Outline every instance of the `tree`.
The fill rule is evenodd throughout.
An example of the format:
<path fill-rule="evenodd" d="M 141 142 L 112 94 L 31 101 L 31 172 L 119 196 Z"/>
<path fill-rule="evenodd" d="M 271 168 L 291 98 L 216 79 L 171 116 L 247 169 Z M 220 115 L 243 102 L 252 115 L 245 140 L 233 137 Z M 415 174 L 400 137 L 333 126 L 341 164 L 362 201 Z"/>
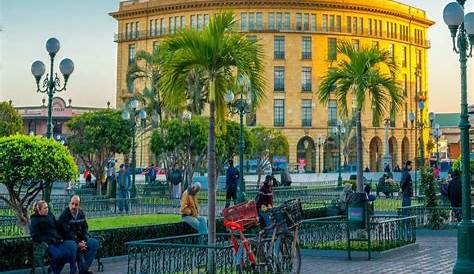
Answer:
<path fill-rule="evenodd" d="M 130 91 L 133 91 L 134 85 L 133 85 L 136 80 L 142 80 L 149 84 L 147 84 L 142 92 L 136 94 L 137 99 L 141 101 L 144 105 L 145 110 L 153 117 L 157 117 L 156 121 L 152 121 L 159 123 L 163 120 L 163 100 L 159 85 L 161 76 L 162 55 L 160 46 L 155 46 L 152 53 L 144 51 L 138 51 L 136 55 L 133 63 L 127 71 L 127 86 Z"/>
<path fill-rule="evenodd" d="M 98 180 L 104 172 L 107 163 L 118 153 L 128 153 L 131 147 L 131 141 L 132 133 L 131 126 L 128 121 L 123 120 L 119 111 L 106 110 L 102 111 L 86 113 L 79 116 L 75 117 L 67 124 L 70 129 L 72 134 L 68 139 L 68 143 L 70 150 L 82 160 L 84 164 L 90 163 L 92 166 L 92 171 L 97 180 L 97 187 L 98 193 L 101 193 L 101 185 Z"/>
<path fill-rule="evenodd" d="M 337 44 L 337 51 L 344 55 L 345 59 L 341 61 L 337 67 L 328 71 L 328 72 L 322 79 L 318 93 L 319 99 L 323 104 L 327 104 L 332 94 L 334 93 L 342 116 L 348 117 L 348 105 L 353 105 L 355 114 L 356 127 L 357 153 L 357 192 L 363 192 L 363 158 L 361 112 L 365 109 L 365 105 L 370 105 L 372 107 L 375 120 L 378 121 L 383 114 L 387 114 L 391 111 L 397 111 L 400 107 L 404 99 L 400 93 L 400 89 L 394 78 L 397 67 L 388 51 L 382 50 L 375 48 L 362 47 L 358 50 L 349 41 L 343 41 Z"/>
<path fill-rule="evenodd" d="M 288 141 L 285 135 L 278 130 L 261 127 L 255 127 L 250 130 L 253 136 L 254 144 L 254 153 L 252 158 L 256 160 L 257 172 L 258 176 L 257 181 L 257 186 L 260 182 L 262 174 L 263 175 L 265 168 L 271 165 L 273 161 L 273 156 L 286 156 L 288 159 L 289 153 L 289 146 Z"/>
<path fill-rule="evenodd" d="M 7 136 L 22 132 L 23 125 L 21 116 L 17 112 L 8 102 L 0 102 L 0 136 Z"/>
<path fill-rule="evenodd" d="M 208 199 L 209 235 L 208 240 L 209 244 L 214 244 L 216 239 L 215 212 L 216 164 L 215 137 L 215 125 L 221 126 L 225 117 L 226 108 L 224 98 L 227 89 L 235 80 L 235 73 L 248 77 L 251 82 L 251 89 L 252 97 L 257 104 L 262 100 L 264 94 L 263 63 L 263 49 L 257 42 L 249 39 L 243 34 L 235 32 L 236 22 L 233 13 L 226 12 L 214 15 L 209 24 L 201 32 L 195 29 L 184 29 L 164 42 L 167 53 L 167 58 L 163 65 L 163 81 L 164 99 L 172 104 L 180 104 L 175 99 L 186 98 L 186 78 L 193 69 L 200 71 L 205 79 L 208 90 L 207 101 L 209 108 L 208 155 L 208 180 L 209 194 Z M 214 271 L 214 252 L 209 252 L 210 271 Z"/>
<path fill-rule="evenodd" d="M 14 135 L 7 137 L 0 137 L 0 179 L 0 184 L 4 185 L 8 192 L 8 197 L 0 196 L 0 200 L 5 201 L 13 210 L 17 216 L 18 222 L 26 234 L 29 234 L 28 224 L 29 222 L 29 213 L 28 209 L 33 201 L 39 193 L 46 189 L 51 187 L 54 181 L 68 181 L 75 180 L 78 176 L 76 163 L 67 148 L 55 140 L 42 137 L 19 135 Z"/>
<path fill-rule="evenodd" d="M 151 151 L 167 165 L 165 166 L 173 166 L 169 163 L 174 163 L 179 162 L 183 164 L 185 168 L 186 182 L 191 182 L 195 169 L 203 160 L 206 154 L 207 142 L 207 136 L 208 122 L 205 118 L 197 116 L 189 120 L 181 121 L 177 119 L 165 120 L 160 124 L 160 130 L 154 131 L 151 140 Z"/>

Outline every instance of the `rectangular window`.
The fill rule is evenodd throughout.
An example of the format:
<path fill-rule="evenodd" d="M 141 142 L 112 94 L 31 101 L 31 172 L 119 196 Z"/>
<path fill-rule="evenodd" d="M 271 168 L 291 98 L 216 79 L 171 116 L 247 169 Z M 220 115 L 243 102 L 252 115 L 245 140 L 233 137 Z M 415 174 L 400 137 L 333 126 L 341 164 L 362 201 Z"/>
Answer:
<path fill-rule="evenodd" d="M 302 14 L 300 13 L 296 13 L 296 29 L 297 31 L 301 31 L 302 29 Z"/>
<path fill-rule="evenodd" d="M 312 38 L 310 37 L 302 37 L 302 59 L 311 59 L 312 57 Z"/>
<path fill-rule="evenodd" d="M 175 28 L 174 21 L 174 17 L 169 17 L 169 31 L 170 33 L 174 33 Z"/>
<path fill-rule="evenodd" d="M 337 105 L 336 100 L 330 99 L 328 102 L 328 126 L 336 126 L 337 124 Z"/>
<path fill-rule="evenodd" d="M 135 34 L 134 38 L 138 38 L 139 36 L 139 22 L 135 22 Z"/>
<path fill-rule="evenodd" d="M 328 15 L 324 14 L 322 17 L 322 29 L 324 32 L 328 32 L 329 31 L 328 20 Z"/>
<path fill-rule="evenodd" d="M 312 100 L 310 99 L 303 99 L 302 101 L 301 108 L 302 127 L 307 127 L 312 126 Z"/>
<path fill-rule="evenodd" d="M 337 39 L 335 38 L 328 38 L 328 59 L 329 61 L 333 61 L 337 60 Z"/>
<path fill-rule="evenodd" d="M 165 18 L 162 18 L 160 19 L 161 23 L 161 30 L 160 28 L 161 34 L 166 34 L 166 27 Z"/>
<path fill-rule="evenodd" d="M 198 14 L 197 17 L 197 28 L 199 31 L 203 29 L 203 16 L 200 14 Z"/>
<path fill-rule="evenodd" d="M 377 20 L 374 20 L 374 35 L 377 36 L 378 34 L 378 25 Z"/>
<path fill-rule="evenodd" d="M 341 16 L 337 16 L 336 19 L 336 32 L 341 32 L 342 30 L 342 18 Z"/>
<path fill-rule="evenodd" d="M 310 27 L 309 26 L 309 15 L 308 13 L 304 13 L 303 22 L 303 30 L 305 31 L 309 31 Z"/>
<path fill-rule="evenodd" d="M 186 17 L 185 16 L 181 16 L 181 28 L 185 28 L 186 26 Z"/>
<path fill-rule="evenodd" d="M 317 30 L 317 18 L 316 14 L 311 14 L 311 30 L 312 32 L 316 32 Z"/>
<path fill-rule="evenodd" d="M 404 115 L 403 119 L 404 127 L 407 128 L 408 126 L 408 103 L 405 102 L 404 111 Z"/>
<path fill-rule="evenodd" d="M 382 37 L 382 20 L 379 20 L 379 36 Z"/>
<path fill-rule="evenodd" d="M 286 31 L 290 30 L 291 23 L 291 19 L 290 14 L 291 13 L 287 12 L 285 14 L 285 30 L 288 30 Z"/>
<path fill-rule="evenodd" d="M 197 26 L 196 15 L 191 15 L 190 19 L 191 23 L 191 28 L 196 28 Z"/>
<path fill-rule="evenodd" d="M 241 15 L 241 31 L 246 32 L 244 31 L 248 31 L 247 23 L 248 21 L 247 17 L 247 13 L 242 12 Z"/>
<path fill-rule="evenodd" d="M 347 33 L 352 33 L 352 20 L 351 16 L 347 16 L 346 29 L 347 27 Z"/>
<path fill-rule="evenodd" d="M 352 39 L 352 43 L 353 47 L 357 50 L 359 50 L 360 44 L 359 40 L 357 39 Z"/>
<path fill-rule="evenodd" d="M 335 17 L 334 15 L 330 15 L 329 18 L 329 30 L 330 32 L 334 32 L 335 30 Z"/>
<path fill-rule="evenodd" d="M 407 96 L 408 94 L 408 81 L 407 74 L 403 74 L 404 87 L 403 92 L 403 96 Z"/>
<path fill-rule="evenodd" d="M 154 20 L 155 30 L 155 35 L 160 35 L 161 33 L 159 24 L 159 20 L 157 19 Z"/>
<path fill-rule="evenodd" d="M 129 44 L 128 49 L 128 64 L 130 64 L 134 63 L 135 57 L 135 44 Z"/>
<path fill-rule="evenodd" d="M 206 14 L 204 16 L 204 26 L 206 26 L 206 28 L 209 24 L 209 16 L 210 15 Z"/>
<path fill-rule="evenodd" d="M 402 47 L 402 67 L 407 67 L 407 47 Z"/>
<path fill-rule="evenodd" d="M 274 126 L 277 127 L 283 127 L 285 124 L 285 106 L 284 99 L 274 99 Z"/>
<path fill-rule="evenodd" d="M 303 67 L 302 70 L 302 84 L 301 82 L 302 87 L 302 91 L 311 91 L 312 89 L 312 80 L 311 82 L 312 76 L 312 68 L 310 67 Z"/>
<path fill-rule="evenodd" d="M 149 27 L 149 34 L 150 36 L 154 36 L 155 35 L 154 31 L 155 32 L 153 21 L 154 20 L 150 20 Z"/>
<path fill-rule="evenodd" d="M 389 39 L 390 37 L 390 27 L 389 22 L 386 22 L 386 34 Z"/>
<path fill-rule="evenodd" d="M 392 60 L 393 62 L 395 59 L 395 55 L 394 44 L 389 44 L 389 49 L 388 49 L 390 56 L 390 57 Z"/>
<path fill-rule="evenodd" d="M 174 21 L 176 30 L 179 30 L 181 27 L 180 17 L 176 16 Z"/>
<path fill-rule="evenodd" d="M 268 29 L 270 30 L 274 30 L 275 28 L 275 13 L 271 12 L 273 13 L 268 13 Z"/>
<path fill-rule="evenodd" d="M 126 23 L 125 28 L 125 33 L 126 39 L 129 39 L 130 37 L 129 23 Z"/>
<path fill-rule="evenodd" d="M 262 31 L 263 29 L 263 14 L 261 12 L 257 12 L 256 15 L 256 27 L 258 31 Z"/>
<path fill-rule="evenodd" d="M 358 32 L 358 21 L 357 17 L 353 17 L 353 32 L 356 33 Z"/>
<path fill-rule="evenodd" d="M 274 39 L 274 59 L 284 59 L 285 57 L 285 37 L 283 36 L 275 36 Z"/>
<path fill-rule="evenodd" d="M 372 19 L 369 18 L 368 21 L 368 34 L 371 35 L 372 35 Z"/>
<path fill-rule="evenodd" d="M 276 67 L 274 67 L 274 91 L 277 92 L 282 92 L 285 90 L 285 86 L 284 75 L 285 71 L 284 67 L 278 66 Z"/>
<path fill-rule="evenodd" d="M 249 31 L 254 31 L 255 29 L 255 13 L 251 12 L 249 13 L 248 14 L 249 21 L 248 23 L 249 27 Z"/>
<path fill-rule="evenodd" d="M 363 18 L 359 18 L 359 34 L 364 34 L 364 20 Z"/>
<path fill-rule="evenodd" d="M 397 39 L 398 38 L 397 31 L 397 25 L 398 24 L 394 23 L 394 38 Z"/>
<path fill-rule="evenodd" d="M 396 126 L 396 112 L 393 110 L 391 110 L 390 113 L 390 127 L 395 128 Z"/>
<path fill-rule="evenodd" d="M 276 28 L 279 32 L 280 31 L 283 29 L 283 14 L 281 12 L 277 12 L 276 15 Z"/>

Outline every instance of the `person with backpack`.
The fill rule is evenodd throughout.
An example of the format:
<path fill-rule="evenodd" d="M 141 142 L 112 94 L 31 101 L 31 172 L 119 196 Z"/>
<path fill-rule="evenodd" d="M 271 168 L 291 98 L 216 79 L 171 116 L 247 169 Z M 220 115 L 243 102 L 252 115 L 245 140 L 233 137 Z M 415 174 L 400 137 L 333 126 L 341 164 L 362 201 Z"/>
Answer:
<path fill-rule="evenodd" d="M 170 173 L 170 180 L 172 187 L 172 198 L 179 199 L 181 198 L 181 184 L 183 180 L 182 172 L 181 171 L 177 163 L 175 163 L 173 168 L 171 172 Z"/>

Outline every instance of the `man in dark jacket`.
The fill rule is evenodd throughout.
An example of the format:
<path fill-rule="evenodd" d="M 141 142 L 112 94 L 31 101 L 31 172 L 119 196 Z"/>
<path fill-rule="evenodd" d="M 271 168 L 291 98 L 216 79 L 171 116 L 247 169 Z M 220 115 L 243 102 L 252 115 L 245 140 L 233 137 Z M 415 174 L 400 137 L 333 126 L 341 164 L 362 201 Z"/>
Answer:
<path fill-rule="evenodd" d="M 31 217 L 31 236 L 33 241 L 37 243 L 45 242 L 48 246 L 48 252 L 51 258 L 51 271 L 55 274 L 60 274 L 66 262 L 70 263 L 70 267 L 71 273 L 77 273 L 76 260 L 76 252 L 77 250 L 75 242 L 68 240 L 64 241 L 57 228 L 57 223 L 53 214 L 49 211 L 48 204 L 44 201 L 38 201 L 34 207 L 35 212 Z"/>
<path fill-rule="evenodd" d="M 80 198 L 78 195 L 74 195 L 71 199 L 68 207 L 64 209 L 58 220 L 64 239 L 76 241 L 78 250 L 79 250 L 78 263 L 80 273 L 92 273 L 89 269 L 99 247 L 99 241 L 89 236 L 88 229 L 88 225 L 84 214 L 80 207 Z"/>
<path fill-rule="evenodd" d="M 457 171 L 453 171 L 455 172 L 452 172 L 452 178 L 448 186 L 448 195 L 451 205 L 454 217 L 459 221 L 461 220 L 461 213 L 460 209 L 462 205 L 462 188 L 461 179 L 459 174 Z"/>
<path fill-rule="evenodd" d="M 235 206 L 236 203 L 237 193 L 237 188 L 238 180 L 240 177 L 239 171 L 234 167 L 233 160 L 229 160 L 228 162 L 229 166 L 226 173 L 226 203 L 225 208 L 229 207 L 231 198 Z"/>
<path fill-rule="evenodd" d="M 411 161 L 407 161 L 405 165 L 405 167 L 402 173 L 400 184 L 401 189 L 402 193 L 402 207 L 406 207 L 411 206 L 411 197 L 413 194 L 412 181 L 410 172 L 412 169 L 411 165 L 412 163 Z"/>

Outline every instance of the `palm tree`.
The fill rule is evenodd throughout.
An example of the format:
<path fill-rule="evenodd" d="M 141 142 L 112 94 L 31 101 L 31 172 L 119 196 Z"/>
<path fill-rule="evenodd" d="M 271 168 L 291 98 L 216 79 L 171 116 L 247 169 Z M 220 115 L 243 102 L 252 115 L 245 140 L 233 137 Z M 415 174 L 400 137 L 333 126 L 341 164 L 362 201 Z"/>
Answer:
<path fill-rule="evenodd" d="M 397 111 L 403 103 L 404 99 L 400 93 L 400 89 L 394 78 L 397 67 L 388 51 L 372 48 L 364 47 L 357 49 L 349 41 L 344 41 L 337 44 L 337 51 L 346 57 L 339 64 L 337 68 L 329 70 L 327 74 L 323 76 L 321 84 L 318 91 L 319 99 L 323 104 L 327 104 L 333 92 L 337 101 L 342 116 L 348 117 L 348 105 L 353 105 L 356 124 L 357 150 L 357 192 L 363 192 L 363 159 L 362 136 L 361 114 L 366 104 L 371 104 L 375 119 L 378 120 L 384 114 L 389 114 L 391 110 Z"/>
<path fill-rule="evenodd" d="M 215 126 L 222 127 L 227 111 L 224 96 L 236 79 L 236 74 L 248 77 L 251 83 L 250 91 L 253 101 L 257 104 L 263 99 L 265 82 L 263 76 L 263 49 L 257 42 L 248 39 L 245 35 L 234 32 L 236 22 L 232 13 L 225 12 L 214 16 L 207 27 L 201 32 L 194 29 L 185 29 L 166 40 L 162 45 L 166 47 L 167 55 L 163 64 L 162 81 L 163 94 L 166 104 L 173 105 L 181 105 L 183 100 L 190 98 L 187 79 L 193 70 L 198 71 L 205 80 L 205 87 L 209 90 L 201 95 L 206 99 L 209 106 L 208 157 L 208 190 L 209 244 L 215 243 L 215 198 L 216 174 Z"/>

